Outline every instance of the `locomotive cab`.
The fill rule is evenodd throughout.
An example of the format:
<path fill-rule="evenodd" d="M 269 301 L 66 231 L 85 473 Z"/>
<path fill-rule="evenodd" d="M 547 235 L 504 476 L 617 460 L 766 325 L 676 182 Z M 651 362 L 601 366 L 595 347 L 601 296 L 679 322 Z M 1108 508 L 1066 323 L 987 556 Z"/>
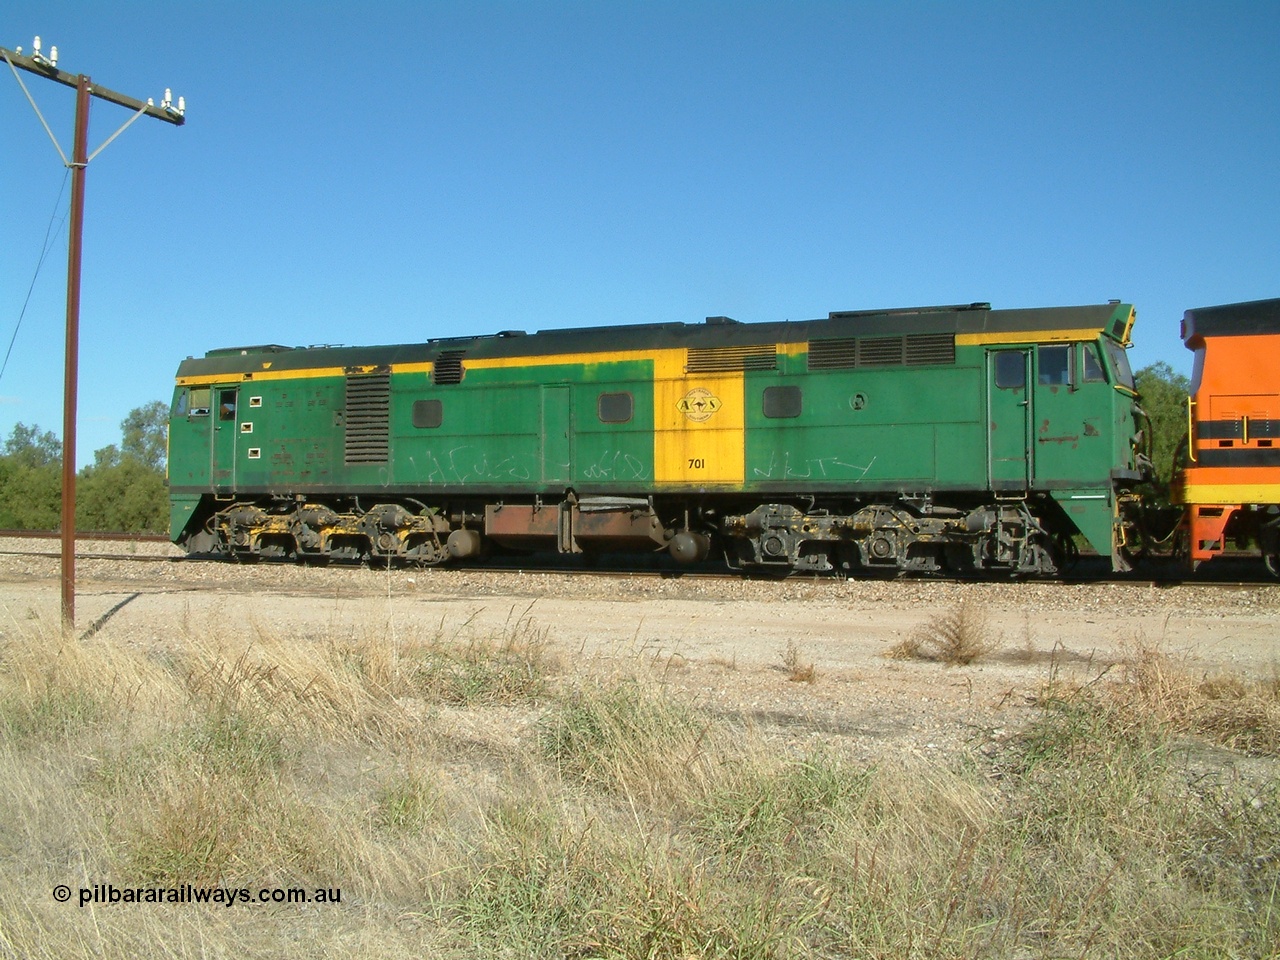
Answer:
<path fill-rule="evenodd" d="M 1126 353 L 1135 316 L 1132 306 L 1113 304 L 1113 312 L 1093 329 L 1053 331 L 1033 345 L 1007 343 L 988 348 L 991 464 L 991 487 L 1002 498 L 1017 490 L 1042 498 L 1043 524 L 1056 526 L 1059 553 L 1072 553 L 1076 533 L 1101 554 L 1110 554 L 1113 570 L 1128 571 L 1139 545 L 1135 487 L 1150 476 L 1150 436 Z M 1025 394 L 1019 389 L 1024 380 L 1029 384 Z M 1054 518 L 1054 503 L 1062 515 Z"/>
<path fill-rule="evenodd" d="M 1272 574 L 1280 576 L 1280 319 L 1280 298 L 1193 309 L 1185 312 L 1181 332 L 1186 347 L 1194 352 L 1193 379 L 1187 403 L 1187 427 L 1173 484 L 1174 501 L 1185 507 L 1180 539 L 1192 569 L 1223 554 L 1232 541 L 1244 546 L 1256 545 Z"/>

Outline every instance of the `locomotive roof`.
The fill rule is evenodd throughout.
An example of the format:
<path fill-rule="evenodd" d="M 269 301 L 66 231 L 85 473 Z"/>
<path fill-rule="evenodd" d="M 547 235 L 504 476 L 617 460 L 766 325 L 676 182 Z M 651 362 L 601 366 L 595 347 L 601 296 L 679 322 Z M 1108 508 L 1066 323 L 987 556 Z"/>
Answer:
<path fill-rule="evenodd" d="M 327 367 L 400 364 L 431 361 L 443 355 L 464 356 L 468 359 L 575 354 L 686 347 L 732 347 L 838 338 L 950 333 L 988 336 L 997 341 L 1004 334 L 1042 334 L 1045 339 L 1061 339 L 1063 333 L 1097 335 L 1101 333 L 1123 342 L 1127 334 L 1131 307 L 1114 300 L 1108 304 L 992 311 L 989 303 L 882 310 L 831 312 L 826 319 L 743 323 L 724 317 L 708 317 L 704 323 L 672 323 L 541 330 L 533 334 L 512 330 L 490 335 L 429 340 L 425 343 L 375 346 L 330 346 L 294 347 L 267 345 L 210 350 L 203 358 L 188 358 L 179 366 L 178 377 L 255 372 L 269 365 L 273 371 Z"/>
<path fill-rule="evenodd" d="M 1203 337 L 1255 335 L 1280 333 L 1280 299 L 1269 299 L 1190 309 L 1185 312 L 1182 323 L 1182 337 L 1188 346 L 1192 346 L 1192 341 Z"/>

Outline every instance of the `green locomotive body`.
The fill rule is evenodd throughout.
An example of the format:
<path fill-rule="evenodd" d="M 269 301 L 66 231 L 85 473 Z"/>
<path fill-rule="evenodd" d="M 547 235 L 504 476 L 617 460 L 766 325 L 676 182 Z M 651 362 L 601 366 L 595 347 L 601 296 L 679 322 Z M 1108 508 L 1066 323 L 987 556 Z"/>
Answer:
<path fill-rule="evenodd" d="M 1148 469 L 1133 379 L 1124 355 L 1135 313 L 1126 303 L 993 312 L 987 304 L 844 313 L 813 321 L 741 324 L 731 320 L 502 334 L 396 346 L 227 349 L 180 364 L 170 423 L 171 537 L 195 554 L 429 562 L 482 557 L 489 546 L 569 552 L 667 549 L 679 560 L 699 560 L 714 549 L 735 565 L 774 569 L 1056 572 L 1072 557 L 1079 537 L 1125 570 L 1132 490 Z"/>

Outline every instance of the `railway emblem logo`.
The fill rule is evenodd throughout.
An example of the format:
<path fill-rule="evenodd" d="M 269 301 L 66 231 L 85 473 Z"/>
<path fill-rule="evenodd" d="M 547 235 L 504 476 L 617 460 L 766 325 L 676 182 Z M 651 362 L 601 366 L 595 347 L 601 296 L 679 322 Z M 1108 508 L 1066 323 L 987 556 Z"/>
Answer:
<path fill-rule="evenodd" d="M 692 389 L 676 403 L 677 409 L 688 419 L 693 422 L 704 422 L 720 409 L 721 401 L 705 388 L 697 387 Z"/>

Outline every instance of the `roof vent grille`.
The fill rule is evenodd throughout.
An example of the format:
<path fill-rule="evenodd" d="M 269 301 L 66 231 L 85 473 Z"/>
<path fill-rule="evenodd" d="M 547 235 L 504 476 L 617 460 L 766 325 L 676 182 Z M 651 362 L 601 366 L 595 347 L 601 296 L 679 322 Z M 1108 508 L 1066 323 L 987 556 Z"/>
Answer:
<path fill-rule="evenodd" d="M 955 337 L 952 333 L 879 337 L 841 338 L 810 340 L 808 347 L 808 370 L 847 369 L 872 366 L 955 364 Z"/>
<path fill-rule="evenodd" d="M 434 362 L 432 374 L 432 382 L 438 385 L 456 384 L 461 382 L 464 373 L 463 360 L 466 350 L 446 350 L 441 352 Z"/>
<path fill-rule="evenodd" d="M 687 358 L 686 373 L 740 372 L 744 371 L 775 370 L 777 366 L 777 354 L 775 345 L 762 345 L 732 346 L 707 348 L 689 348 Z"/>

